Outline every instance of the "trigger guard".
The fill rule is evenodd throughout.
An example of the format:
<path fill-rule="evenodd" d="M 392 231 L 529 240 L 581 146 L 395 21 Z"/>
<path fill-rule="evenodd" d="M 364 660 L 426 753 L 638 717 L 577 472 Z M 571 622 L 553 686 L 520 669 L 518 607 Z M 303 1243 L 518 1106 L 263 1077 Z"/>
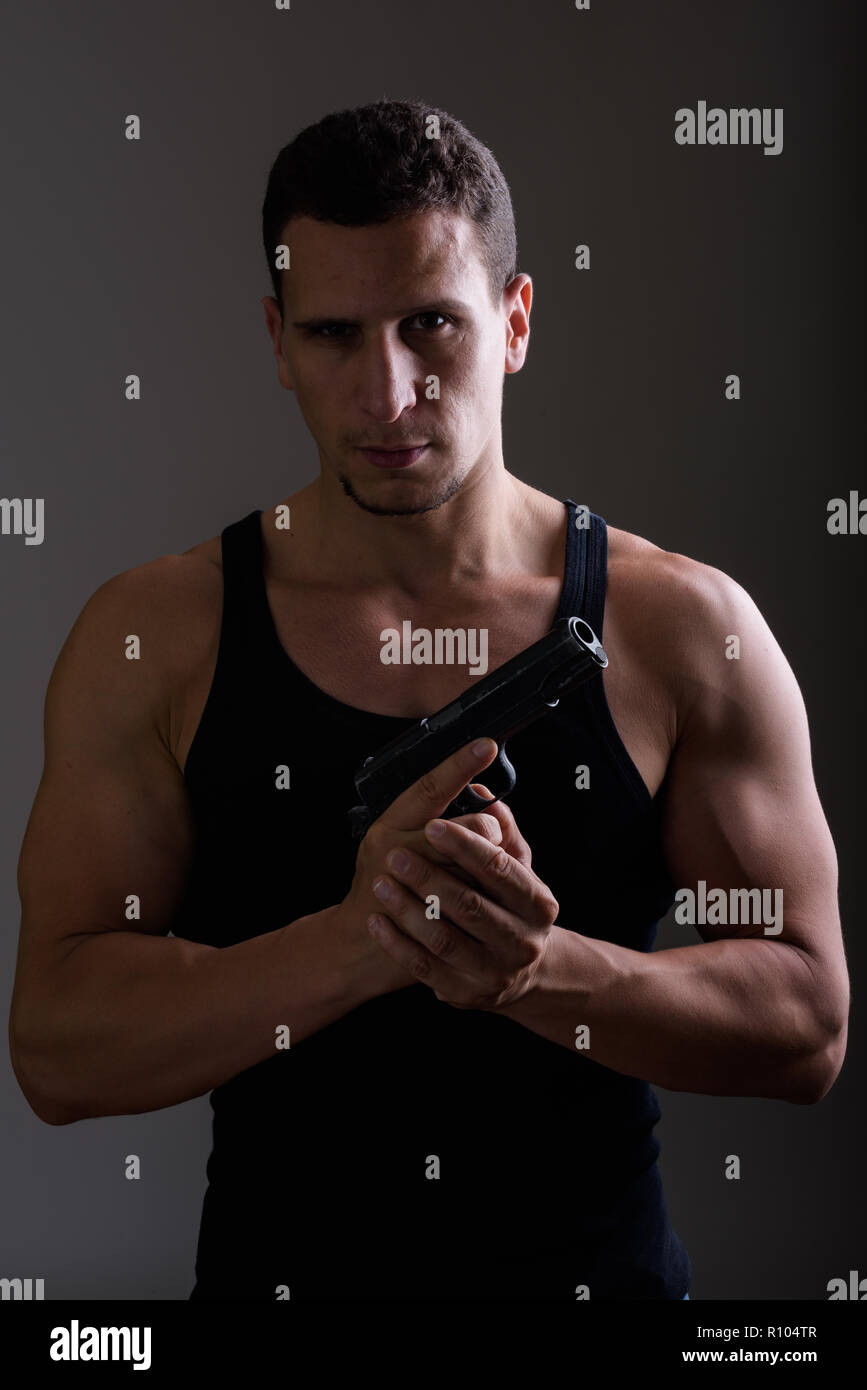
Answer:
<path fill-rule="evenodd" d="M 487 800 L 474 792 L 468 784 L 449 805 L 444 814 L 444 818 L 451 818 L 481 812 L 510 793 L 516 785 L 516 776 L 514 768 L 505 752 L 505 747 L 500 745 L 496 759 L 474 779 L 487 787 L 487 782 L 482 780 L 484 773 L 490 773 L 496 768 L 498 773 L 496 781 L 502 783 L 498 791 L 496 786 L 487 789 L 493 794 Z"/>

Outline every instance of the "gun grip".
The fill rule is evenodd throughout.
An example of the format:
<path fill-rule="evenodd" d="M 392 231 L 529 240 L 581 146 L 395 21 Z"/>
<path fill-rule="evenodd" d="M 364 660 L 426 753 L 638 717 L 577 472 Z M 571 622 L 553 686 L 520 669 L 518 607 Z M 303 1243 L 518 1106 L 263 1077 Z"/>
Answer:
<path fill-rule="evenodd" d="M 516 776 L 514 768 L 505 752 L 505 746 L 502 742 L 498 748 L 498 753 L 493 763 L 474 779 L 487 786 L 490 779 L 494 784 L 489 788 L 494 795 L 489 799 L 482 798 L 467 785 L 449 805 L 443 814 L 443 818 L 452 818 L 487 809 L 493 802 L 503 798 L 513 790 L 516 784 Z M 490 777 L 496 768 L 498 774 L 494 777 Z"/>

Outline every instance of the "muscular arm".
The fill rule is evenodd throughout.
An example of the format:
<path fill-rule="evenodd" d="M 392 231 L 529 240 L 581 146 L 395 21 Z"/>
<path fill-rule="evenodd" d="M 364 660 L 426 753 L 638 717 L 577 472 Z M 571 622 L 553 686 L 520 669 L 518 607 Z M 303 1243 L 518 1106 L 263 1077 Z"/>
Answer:
<path fill-rule="evenodd" d="M 18 875 L 23 914 L 9 1032 L 13 1068 L 35 1114 L 54 1125 L 92 1116 L 149 1111 L 194 1097 L 274 1054 L 276 1025 L 289 1024 L 293 1045 L 387 987 L 364 932 L 348 933 L 332 907 L 223 950 L 185 940 L 177 917 L 193 836 L 184 782 L 163 730 L 171 676 L 168 666 L 173 616 L 186 600 L 179 569 L 185 557 L 169 557 L 112 579 L 92 596 L 73 628 L 52 674 L 45 706 L 45 765 L 22 848 Z M 123 643 L 132 632 L 141 638 L 141 660 L 126 660 Z M 141 920 L 126 919 L 126 900 L 133 893 L 141 900 Z"/>
<path fill-rule="evenodd" d="M 677 556 L 666 557 L 648 630 L 665 634 L 669 657 L 681 674 L 677 695 L 678 737 L 667 774 L 662 830 L 664 851 L 676 888 L 734 888 L 783 889 L 783 926 L 780 934 L 766 936 L 762 924 L 682 926 L 685 935 L 697 930 L 705 942 L 646 954 L 592 938 L 558 927 L 537 985 L 514 1004 L 497 1010 L 539 1033 L 574 1050 L 576 1025 L 590 1025 L 590 1057 L 614 1069 L 672 1089 L 711 1094 L 775 1097 L 805 1104 L 822 1098 L 837 1076 L 845 1053 L 849 990 L 837 900 L 837 866 L 833 844 L 814 783 L 807 718 L 796 679 L 760 612 L 742 588 L 721 572 Z M 732 633 L 740 639 L 740 659 L 726 659 L 726 638 Z"/>

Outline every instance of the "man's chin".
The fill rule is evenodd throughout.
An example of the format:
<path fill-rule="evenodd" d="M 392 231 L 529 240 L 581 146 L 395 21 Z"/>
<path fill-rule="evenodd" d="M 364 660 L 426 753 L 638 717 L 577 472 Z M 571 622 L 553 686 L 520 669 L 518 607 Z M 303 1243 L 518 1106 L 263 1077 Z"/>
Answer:
<path fill-rule="evenodd" d="M 347 474 L 338 473 L 339 480 L 346 495 L 361 509 L 372 514 L 386 516 L 409 516 L 421 514 L 439 508 L 451 499 L 461 488 L 464 478 L 456 477 L 434 482 L 404 475 L 396 486 L 396 475 L 385 474 L 380 486 L 372 486 L 366 482 L 359 488 Z"/>

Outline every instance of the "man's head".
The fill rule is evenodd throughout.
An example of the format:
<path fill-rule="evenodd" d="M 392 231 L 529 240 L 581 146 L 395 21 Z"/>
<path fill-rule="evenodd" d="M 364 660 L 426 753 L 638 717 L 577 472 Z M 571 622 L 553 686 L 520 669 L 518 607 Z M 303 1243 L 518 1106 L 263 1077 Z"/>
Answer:
<path fill-rule="evenodd" d="M 275 295 L 263 300 L 282 385 L 294 392 L 324 461 L 359 505 L 371 511 L 406 515 L 440 505 L 457 491 L 473 467 L 498 457 L 503 372 L 519 370 L 526 351 L 531 288 L 528 276 L 517 275 L 514 219 L 508 187 L 492 153 L 446 112 L 417 103 L 385 102 L 333 114 L 301 132 L 278 156 L 270 173 L 263 209 L 263 238 Z M 380 469 L 363 447 L 395 448 L 425 443 L 421 456 L 406 468 Z M 289 268 L 277 270 L 276 247 L 289 246 Z"/>

